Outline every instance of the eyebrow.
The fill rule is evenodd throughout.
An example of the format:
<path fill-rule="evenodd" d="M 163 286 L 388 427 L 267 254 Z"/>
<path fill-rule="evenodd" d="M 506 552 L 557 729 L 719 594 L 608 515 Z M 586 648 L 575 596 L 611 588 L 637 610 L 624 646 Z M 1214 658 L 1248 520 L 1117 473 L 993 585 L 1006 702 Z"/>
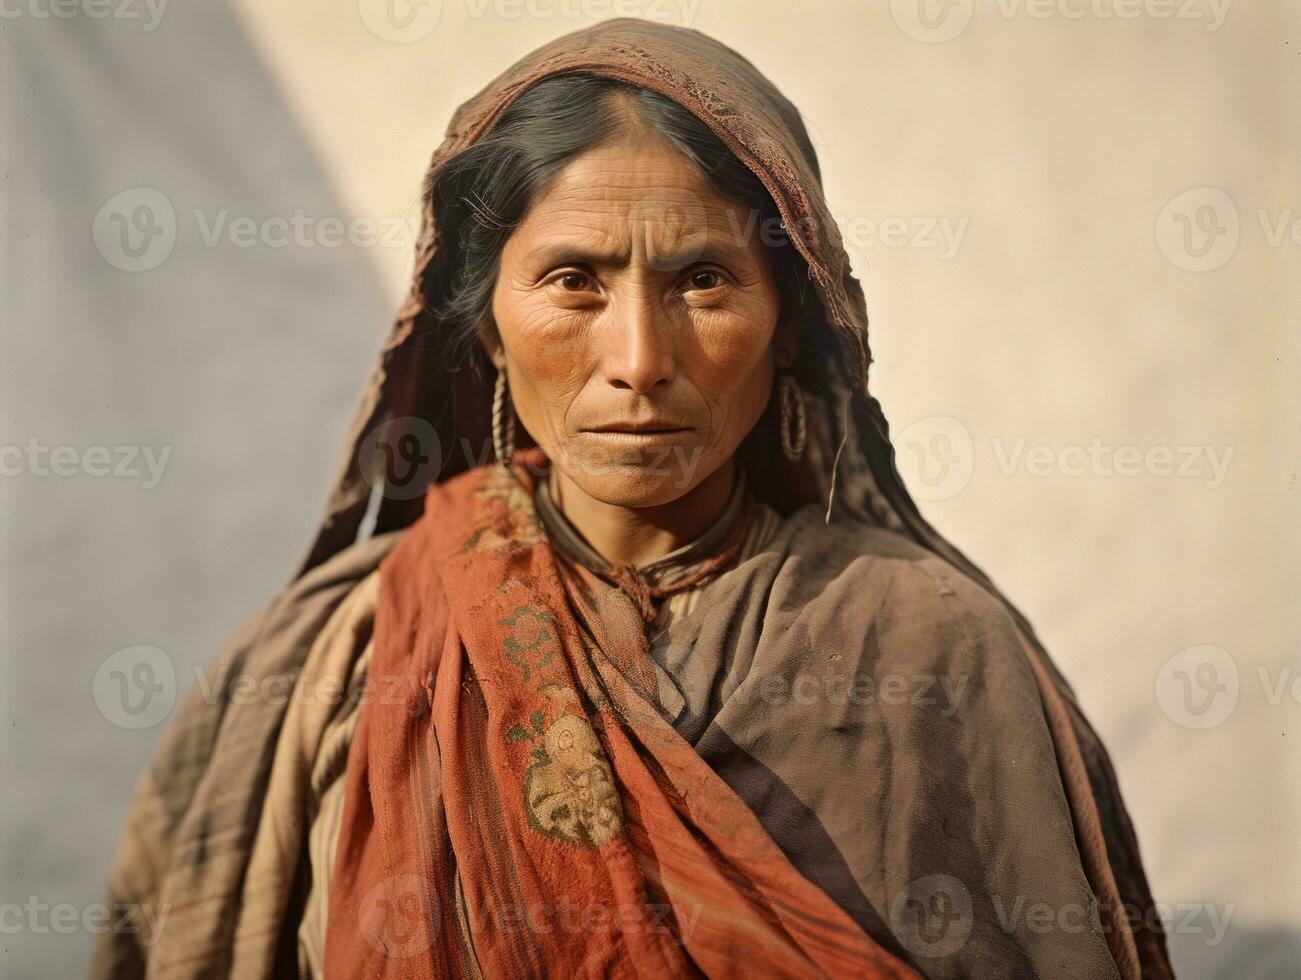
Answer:
<path fill-rule="evenodd" d="M 535 260 L 541 268 L 549 269 L 565 265 L 613 266 L 620 267 L 627 265 L 630 256 L 625 251 L 610 252 L 571 243 L 556 242 L 539 247 L 534 253 Z M 723 264 L 748 260 L 749 251 L 727 241 L 714 238 L 699 246 L 692 246 L 673 253 L 652 255 L 651 260 L 654 268 L 678 270 L 698 262 L 711 262 Z"/>

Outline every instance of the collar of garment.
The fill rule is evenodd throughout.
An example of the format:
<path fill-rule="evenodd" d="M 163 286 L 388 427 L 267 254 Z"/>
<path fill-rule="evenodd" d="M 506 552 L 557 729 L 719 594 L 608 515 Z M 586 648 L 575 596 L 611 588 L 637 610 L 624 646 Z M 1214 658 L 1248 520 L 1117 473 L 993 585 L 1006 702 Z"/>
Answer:
<path fill-rule="evenodd" d="M 718 518 L 702 535 L 654 561 L 636 569 L 636 574 L 652 587 L 665 589 L 690 574 L 719 550 L 729 539 L 734 528 L 745 512 L 746 492 L 744 471 L 738 466 L 729 498 Z M 547 480 L 538 480 L 534 498 L 539 517 L 550 541 L 572 561 L 609 580 L 615 572 L 611 564 L 593 548 L 562 512 L 551 495 Z"/>

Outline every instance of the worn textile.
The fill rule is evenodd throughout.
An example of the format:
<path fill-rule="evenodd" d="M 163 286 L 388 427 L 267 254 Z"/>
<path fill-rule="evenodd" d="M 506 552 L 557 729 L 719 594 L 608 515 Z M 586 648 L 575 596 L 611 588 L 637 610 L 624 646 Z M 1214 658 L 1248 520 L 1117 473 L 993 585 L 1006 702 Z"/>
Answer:
<path fill-rule="evenodd" d="M 503 468 L 490 465 L 431 488 L 426 517 L 412 528 L 382 566 L 374 655 L 350 759 L 326 936 L 326 976 L 749 976 L 761 963 L 768 976 L 916 976 L 790 863 L 748 806 L 664 720 L 658 708 L 641 604 L 631 590 L 584 571 L 567 588 L 534 508 L 527 467 L 519 467 L 520 484 Z M 717 554 L 733 560 L 749 527 L 739 527 Z"/>

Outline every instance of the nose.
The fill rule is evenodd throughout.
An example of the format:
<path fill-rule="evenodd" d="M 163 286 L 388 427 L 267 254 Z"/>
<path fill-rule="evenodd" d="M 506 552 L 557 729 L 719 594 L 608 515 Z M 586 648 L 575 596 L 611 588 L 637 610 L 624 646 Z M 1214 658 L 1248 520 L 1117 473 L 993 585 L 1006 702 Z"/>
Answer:
<path fill-rule="evenodd" d="M 672 323 L 661 306 L 648 297 L 628 297 L 626 302 L 614 306 L 610 309 L 611 327 L 604 332 L 608 340 L 603 367 L 605 380 L 615 388 L 628 389 L 640 395 L 648 394 L 656 387 L 670 383 L 676 371 L 676 361 Z"/>

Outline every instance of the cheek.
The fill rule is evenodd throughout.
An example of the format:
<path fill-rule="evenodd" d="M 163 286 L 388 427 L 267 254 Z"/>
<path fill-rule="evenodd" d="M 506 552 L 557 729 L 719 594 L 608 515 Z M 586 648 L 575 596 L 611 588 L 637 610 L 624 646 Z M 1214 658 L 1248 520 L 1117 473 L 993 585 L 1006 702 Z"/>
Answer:
<path fill-rule="evenodd" d="M 578 331 L 568 327 L 553 306 L 506 292 L 494 296 L 493 312 L 505 353 L 509 374 L 511 399 L 521 423 L 543 448 L 552 448 L 552 433 L 561 433 L 566 412 L 583 385 L 585 349 Z"/>
<path fill-rule="evenodd" d="M 716 437 L 727 439 L 738 428 L 745 429 L 736 436 L 738 440 L 756 422 L 768 399 L 772 384 L 774 359 L 772 347 L 773 329 L 759 326 L 764 320 L 756 321 L 747 317 L 725 317 L 711 314 L 697 323 L 693 335 L 695 341 L 690 356 L 690 373 L 694 386 L 710 407 Z"/>

